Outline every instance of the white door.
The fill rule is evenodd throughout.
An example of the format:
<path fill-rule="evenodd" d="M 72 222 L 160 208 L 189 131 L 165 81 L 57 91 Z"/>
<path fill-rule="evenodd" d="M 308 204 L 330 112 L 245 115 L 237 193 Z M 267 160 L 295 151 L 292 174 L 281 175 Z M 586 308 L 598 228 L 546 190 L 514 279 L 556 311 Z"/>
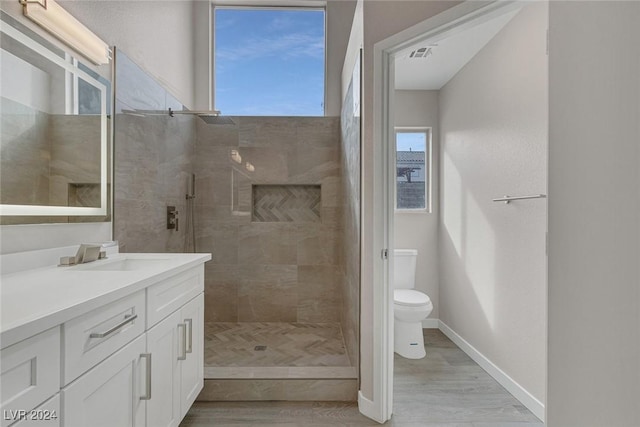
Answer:
<path fill-rule="evenodd" d="M 204 362 L 203 358 L 204 354 L 203 350 L 204 340 L 203 316 L 204 306 L 204 295 L 201 293 L 200 295 L 184 305 L 180 311 L 182 328 L 184 332 L 182 336 L 182 342 L 179 349 L 183 359 L 179 362 L 181 374 L 181 418 L 185 415 L 193 403 L 203 387 L 203 370 Z"/>
<path fill-rule="evenodd" d="M 142 335 L 121 349 L 66 387 L 62 390 L 64 422 L 65 427 L 84 427 L 88 426 L 97 427 L 145 427 L 145 411 L 146 401 L 140 399 L 145 388 L 145 363 L 142 356 L 146 350 L 145 335 Z"/>
<path fill-rule="evenodd" d="M 151 397 L 147 402 L 147 427 L 177 427 L 181 419 L 180 402 L 180 374 L 178 357 L 179 333 L 178 325 L 181 321 L 180 312 L 177 311 L 156 325 L 147 332 L 147 352 L 151 354 Z"/>

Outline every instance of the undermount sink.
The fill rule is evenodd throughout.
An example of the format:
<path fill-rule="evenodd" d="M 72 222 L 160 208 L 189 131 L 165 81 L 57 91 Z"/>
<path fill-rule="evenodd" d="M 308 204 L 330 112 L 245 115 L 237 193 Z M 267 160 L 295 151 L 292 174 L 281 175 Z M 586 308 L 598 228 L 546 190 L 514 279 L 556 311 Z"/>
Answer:
<path fill-rule="evenodd" d="M 81 270 L 106 271 L 133 271 L 147 269 L 161 266 L 169 260 L 167 259 L 149 259 L 127 258 L 126 259 L 116 260 L 117 261 L 102 260 L 96 261 L 90 264 L 79 266 Z"/>

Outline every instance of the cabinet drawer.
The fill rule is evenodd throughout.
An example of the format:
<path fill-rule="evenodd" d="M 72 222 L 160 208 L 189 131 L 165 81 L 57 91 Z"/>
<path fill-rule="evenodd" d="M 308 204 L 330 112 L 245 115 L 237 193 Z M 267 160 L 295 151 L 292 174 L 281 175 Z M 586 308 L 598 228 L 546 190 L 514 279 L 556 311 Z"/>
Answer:
<path fill-rule="evenodd" d="M 145 294 L 143 290 L 67 322 L 63 326 L 64 371 L 64 384 L 67 384 L 109 356 L 145 331 Z"/>
<path fill-rule="evenodd" d="M 60 387 L 60 332 L 59 327 L 55 327 L 4 349 L 0 352 L 1 406 L 3 414 L 23 410 L 32 410 L 59 391 Z M 4 419 L 9 417 L 2 416 L 1 426 L 5 427 L 13 423 L 16 419 Z"/>
<path fill-rule="evenodd" d="M 58 427 L 61 425 L 60 404 L 60 396 L 59 393 L 52 398 L 33 410 L 27 412 L 22 420 L 12 425 L 12 427 Z"/>
<path fill-rule="evenodd" d="M 147 288 L 147 330 L 161 320 L 177 310 L 204 290 L 204 264 L 169 278 Z"/>

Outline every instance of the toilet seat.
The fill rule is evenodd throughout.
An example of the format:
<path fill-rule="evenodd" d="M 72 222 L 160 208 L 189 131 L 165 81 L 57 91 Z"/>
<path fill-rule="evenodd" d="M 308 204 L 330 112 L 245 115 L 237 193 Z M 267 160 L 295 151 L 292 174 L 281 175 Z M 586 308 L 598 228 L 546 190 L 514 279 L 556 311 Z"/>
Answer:
<path fill-rule="evenodd" d="M 422 292 L 411 289 L 394 289 L 394 304 L 405 306 L 413 307 L 424 306 L 430 304 L 430 299 L 427 295 Z"/>

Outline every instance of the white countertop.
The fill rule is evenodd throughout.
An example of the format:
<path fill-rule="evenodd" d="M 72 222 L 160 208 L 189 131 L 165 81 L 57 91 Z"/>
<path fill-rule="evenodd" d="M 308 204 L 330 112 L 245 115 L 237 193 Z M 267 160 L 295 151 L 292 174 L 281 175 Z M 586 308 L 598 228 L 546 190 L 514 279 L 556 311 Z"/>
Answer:
<path fill-rule="evenodd" d="M 51 266 L 4 275 L 0 279 L 0 348 L 6 347 L 92 310 L 142 289 L 154 283 L 201 264 L 211 259 L 211 255 L 207 253 L 198 254 L 166 253 L 134 254 L 120 253 L 103 260 L 71 267 L 63 267 Z M 106 271 L 97 269 L 126 259 L 135 260 L 159 260 L 130 271 Z"/>

